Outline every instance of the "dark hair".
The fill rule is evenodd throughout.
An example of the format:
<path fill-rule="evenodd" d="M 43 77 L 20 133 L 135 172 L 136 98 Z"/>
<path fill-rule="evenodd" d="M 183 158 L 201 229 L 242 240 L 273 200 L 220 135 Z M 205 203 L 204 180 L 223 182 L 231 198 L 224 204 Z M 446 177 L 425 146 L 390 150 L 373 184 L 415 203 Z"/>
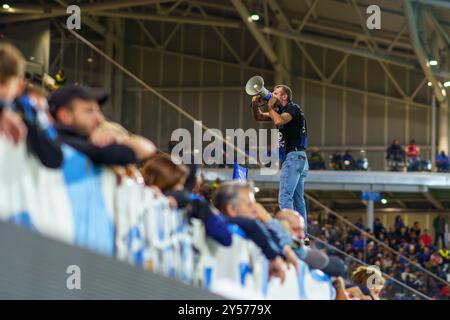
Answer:
<path fill-rule="evenodd" d="M 180 183 L 184 183 L 188 175 L 189 171 L 187 167 L 183 165 L 178 165 L 173 162 L 170 157 L 165 154 L 160 153 L 156 155 L 147 161 L 141 171 L 144 178 L 145 184 L 149 186 L 156 186 L 164 192 L 168 191 L 172 191 L 175 186 Z"/>

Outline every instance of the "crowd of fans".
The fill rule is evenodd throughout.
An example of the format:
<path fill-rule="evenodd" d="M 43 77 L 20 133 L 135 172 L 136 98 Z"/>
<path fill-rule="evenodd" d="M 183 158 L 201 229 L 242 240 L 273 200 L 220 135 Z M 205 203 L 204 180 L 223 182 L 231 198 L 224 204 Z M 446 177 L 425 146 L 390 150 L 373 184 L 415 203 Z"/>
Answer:
<path fill-rule="evenodd" d="M 417 145 L 415 140 L 411 140 L 409 144 L 408 143 L 404 149 L 397 138 L 395 139 L 387 149 L 386 154 L 386 159 L 389 171 L 402 171 L 406 167 L 407 171 L 431 171 L 432 165 L 430 161 L 421 159 L 421 148 Z M 443 150 L 437 156 L 435 165 L 436 165 L 436 172 L 448 172 L 449 166 L 448 158 Z"/>
<path fill-rule="evenodd" d="M 376 286 L 369 286 L 367 277 L 373 273 L 361 266 L 348 269 L 343 260 L 330 252 L 305 245 L 303 240 L 305 236 L 303 218 L 296 211 L 284 209 L 272 215 L 256 201 L 251 184 L 237 181 L 222 183 L 218 180 L 211 186 L 203 181 L 196 165 L 176 165 L 169 156 L 158 152 L 156 146 L 146 138 L 131 133 L 117 123 L 106 120 L 100 107 L 108 98 L 108 93 L 79 85 L 66 84 L 50 93 L 42 83 L 24 79 L 24 58 L 16 48 L 8 44 L 0 44 L 0 134 L 16 144 L 25 142 L 29 152 L 38 158 L 44 166 L 55 169 L 62 165 L 64 158 L 63 145 L 67 145 L 87 156 L 94 164 L 111 166 L 119 176 L 127 175 L 168 198 L 171 206 L 183 210 L 189 219 L 196 218 L 203 222 L 207 236 L 224 246 L 232 245 L 231 225 L 245 233 L 260 249 L 269 262 L 269 275 L 284 280 L 288 266 L 298 269 L 298 259 L 302 260 L 313 268 L 320 269 L 333 278 L 338 299 L 378 299 L 385 281 L 379 272 L 375 274 L 380 280 Z M 311 221 L 312 233 L 371 264 L 382 265 L 386 273 L 397 277 L 419 289 L 440 297 L 445 294 L 439 284 L 381 248 L 361 240 L 359 233 L 350 231 L 329 216 L 326 220 L 320 217 Z M 414 258 L 428 269 L 440 276 L 448 270 L 448 251 L 424 244 L 422 240 L 424 236 L 416 226 L 412 229 L 396 225 L 395 229 L 387 231 L 383 228 L 374 232 L 379 239 L 404 254 Z M 343 277 L 351 271 L 350 281 L 345 282 Z"/>
<path fill-rule="evenodd" d="M 413 139 L 404 149 L 399 140 L 395 139 L 387 149 L 385 158 L 388 171 L 432 171 L 432 165 L 430 161 L 421 158 L 421 149 Z M 332 170 L 352 170 L 367 171 L 369 167 L 368 160 L 363 151 L 360 158 L 355 159 L 350 150 L 346 150 L 343 155 L 341 151 L 337 150 L 329 156 L 329 168 Z M 326 170 L 327 168 L 325 161 L 318 147 L 312 147 L 308 157 L 310 170 Z M 436 157 L 435 167 L 437 172 L 450 172 L 450 163 L 448 155 L 442 150 Z"/>
<path fill-rule="evenodd" d="M 375 219 L 372 231 L 364 226 L 360 218 L 355 225 L 364 230 L 387 246 L 397 251 L 398 255 L 365 235 L 355 228 L 330 215 L 316 213 L 310 217 L 310 233 L 320 239 L 339 250 L 328 248 L 328 251 L 343 251 L 340 255 L 347 263 L 351 271 L 361 264 L 353 259 L 353 257 L 370 265 L 376 265 L 383 272 L 389 276 L 386 280 L 385 287 L 380 296 L 384 299 L 420 299 L 421 297 L 412 291 L 397 284 L 391 277 L 434 299 L 450 299 L 449 285 L 444 282 L 450 280 L 450 253 L 446 246 L 444 234 L 446 220 L 442 214 L 435 218 L 433 223 L 435 234 L 434 242 L 427 229 L 422 230 L 417 221 L 410 227 L 406 226 L 400 216 L 396 217 L 394 225 L 388 228 L 384 226 L 379 218 Z M 440 281 L 422 270 L 417 265 L 422 267 L 443 280 Z"/>

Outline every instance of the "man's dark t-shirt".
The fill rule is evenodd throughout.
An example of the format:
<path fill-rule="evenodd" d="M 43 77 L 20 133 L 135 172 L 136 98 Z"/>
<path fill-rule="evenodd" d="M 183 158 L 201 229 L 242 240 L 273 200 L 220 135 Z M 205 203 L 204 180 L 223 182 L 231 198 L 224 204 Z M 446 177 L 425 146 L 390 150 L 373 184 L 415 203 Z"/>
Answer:
<path fill-rule="evenodd" d="M 291 121 L 283 125 L 278 127 L 279 131 L 279 147 L 291 152 L 292 148 L 305 149 L 307 148 L 307 126 L 305 116 L 303 111 L 298 105 L 291 101 L 284 107 L 280 107 L 276 110 L 278 114 L 289 113 L 292 117 Z"/>
<path fill-rule="evenodd" d="M 114 144 L 104 147 L 100 147 L 96 146 L 90 142 L 88 137 L 77 132 L 74 128 L 60 125 L 56 125 L 56 127 L 60 141 L 65 143 L 89 157 L 95 164 L 110 165 L 125 165 L 136 162 L 137 160 L 135 153 L 130 147 L 118 144 Z"/>

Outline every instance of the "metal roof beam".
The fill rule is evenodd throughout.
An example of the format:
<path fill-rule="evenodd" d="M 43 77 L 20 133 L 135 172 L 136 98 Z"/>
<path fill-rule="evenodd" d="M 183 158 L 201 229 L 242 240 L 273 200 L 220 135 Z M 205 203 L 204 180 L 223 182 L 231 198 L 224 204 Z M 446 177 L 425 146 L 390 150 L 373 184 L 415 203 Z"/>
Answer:
<path fill-rule="evenodd" d="M 429 192 L 425 192 L 427 193 L 423 193 L 423 194 L 428 201 L 437 209 L 442 210 L 444 210 L 444 208 L 441 203 L 434 198 Z"/>
<path fill-rule="evenodd" d="M 268 59 L 272 64 L 276 71 L 282 71 L 282 67 L 273 48 L 262 32 L 250 18 L 250 14 L 247 8 L 241 0 L 231 0 L 231 2 L 240 16 L 242 20 L 261 48 L 263 52 Z"/>
<path fill-rule="evenodd" d="M 283 37 L 318 46 L 359 56 L 400 66 L 406 68 L 411 69 L 415 69 L 415 63 L 405 61 L 405 59 L 401 59 L 383 54 L 379 53 L 375 53 L 365 50 L 353 47 L 345 42 L 331 39 L 326 37 L 316 36 L 301 34 L 297 34 L 292 32 L 284 31 L 273 28 L 263 28 L 263 32 L 269 34 L 277 36 Z"/>

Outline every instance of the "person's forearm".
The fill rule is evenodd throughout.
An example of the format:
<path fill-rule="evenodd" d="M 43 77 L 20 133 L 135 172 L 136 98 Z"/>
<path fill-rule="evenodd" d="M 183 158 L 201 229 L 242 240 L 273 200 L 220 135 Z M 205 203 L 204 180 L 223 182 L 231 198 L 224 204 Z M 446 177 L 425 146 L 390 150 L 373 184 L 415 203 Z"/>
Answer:
<path fill-rule="evenodd" d="M 154 144 L 149 140 L 143 137 L 136 135 L 130 135 L 130 137 L 125 140 L 121 143 L 131 148 L 135 153 L 137 160 L 144 160 L 150 157 L 155 154 L 156 150 L 156 148 Z"/>
<path fill-rule="evenodd" d="M 253 103 L 252 104 L 252 112 L 253 118 L 257 121 L 264 121 L 268 120 L 261 111 L 258 106 Z"/>
<path fill-rule="evenodd" d="M 272 120 L 276 126 L 277 126 L 281 125 L 283 120 L 282 119 L 280 115 L 280 114 L 277 113 L 273 108 L 269 108 L 269 115 Z"/>

